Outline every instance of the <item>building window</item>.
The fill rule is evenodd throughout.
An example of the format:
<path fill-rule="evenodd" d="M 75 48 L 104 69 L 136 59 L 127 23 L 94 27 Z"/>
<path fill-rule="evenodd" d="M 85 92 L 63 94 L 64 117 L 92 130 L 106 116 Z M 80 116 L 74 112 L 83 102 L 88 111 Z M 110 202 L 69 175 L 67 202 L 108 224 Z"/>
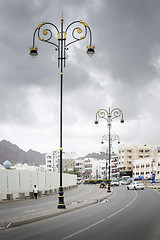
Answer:
<path fill-rule="evenodd" d="M 150 150 L 145 150 L 145 152 L 150 152 Z"/>
<path fill-rule="evenodd" d="M 131 153 L 133 151 L 131 150 L 127 150 L 127 152 Z"/>
<path fill-rule="evenodd" d="M 143 150 L 139 150 L 140 153 L 143 153 Z"/>

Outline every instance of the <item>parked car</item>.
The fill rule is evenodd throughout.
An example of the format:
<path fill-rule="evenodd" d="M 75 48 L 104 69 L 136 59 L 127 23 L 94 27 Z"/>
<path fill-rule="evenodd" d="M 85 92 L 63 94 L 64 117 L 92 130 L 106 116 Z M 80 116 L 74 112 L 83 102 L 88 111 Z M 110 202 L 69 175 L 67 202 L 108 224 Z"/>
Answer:
<path fill-rule="evenodd" d="M 127 184 L 127 189 L 130 190 L 136 190 L 140 189 L 144 190 L 145 186 L 144 184 L 140 182 L 134 182 L 136 181 L 132 182 L 128 185 Z"/>
<path fill-rule="evenodd" d="M 80 185 L 81 184 L 81 180 L 79 179 L 77 179 L 77 185 Z"/>
<path fill-rule="evenodd" d="M 111 186 L 119 186 L 119 182 L 120 181 L 115 180 L 111 181 Z"/>

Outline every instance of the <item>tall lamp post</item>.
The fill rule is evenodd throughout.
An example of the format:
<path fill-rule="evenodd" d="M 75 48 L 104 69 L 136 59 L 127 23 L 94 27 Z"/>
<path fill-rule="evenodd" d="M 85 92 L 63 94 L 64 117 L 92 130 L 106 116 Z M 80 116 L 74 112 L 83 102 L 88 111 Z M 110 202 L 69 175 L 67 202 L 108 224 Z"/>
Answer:
<path fill-rule="evenodd" d="M 116 134 L 110 135 L 110 138 L 108 134 L 104 134 L 106 135 L 103 135 L 101 144 L 104 144 L 104 141 L 108 141 L 109 143 L 109 177 L 108 188 L 108 192 L 110 192 L 110 167 L 111 153 L 112 142 L 117 140 L 119 145 L 120 143 L 120 139 L 118 135 Z M 107 169 L 106 167 L 106 171 L 107 173 Z M 107 182 L 107 179 L 106 180 Z"/>
<path fill-rule="evenodd" d="M 111 148 L 110 144 L 111 138 L 111 132 L 110 134 L 112 120 L 121 116 L 122 117 L 121 119 L 121 123 L 124 123 L 123 114 L 122 110 L 118 108 L 114 108 L 113 110 L 110 110 L 110 106 L 108 111 L 104 109 L 101 109 L 97 111 L 96 116 L 95 124 L 98 124 L 98 117 L 106 120 L 107 122 L 108 127 L 109 131 L 108 137 L 109 141 L 109 177 L 108 192 L 112 191 L 110 189 L 110 164 L 111 154 L 110 150 Z"/>
<path fill-rule="evenodd" d="M 63 68 L 65 67 L 66 53 L 67 49 L 68 51 L 68 46 L 74 43 L 82 40 L 86 38 L 88 31 L 89 33 L 89 46 L 87 47 L 87 51 L 86 53 L 90 56 L 94 55 L 95 51 L 94 50 L 95 47 L 92 44 L 92 37 L 91 30 L 88 24 L 85 22 L 81 20 L 79 21 L 75 21 L 69 24 L 65 30 L 65 32 L 63 24 L 64 20 L 63 18 L 63 14 L 62 13 L 61 22 L 61 29 L 59 30 L 56 25 L 50 22 L 43 22 L 42 24 L 38 25 L 34 32 L 33 37 L 33 44 L 31 48 L 30 49 L 30 55 L 35 58 L 38 54 L 37 50 L 39 49 L 35 46 L 35 42 L 36 34 L 40 41 L 51 44 L 55 47 L 55 49 L 58 53 L 58 68 L 60 68 L 60 150 L 60 176 L 59 199 L 58 208 L 66 208 L 65 204 L 64 203 L 63 188 L 62 183 L 62 153 L 63 149 L 62 144 L 62 112 L 63 80 Z M 68 42 L 67 39 L 67 34 L 70 33 L 69 39 L 72 41 Z M 57 35 L 57 40 L 55 44 L 54 40 L 55 42 L 55 35 Z"/>

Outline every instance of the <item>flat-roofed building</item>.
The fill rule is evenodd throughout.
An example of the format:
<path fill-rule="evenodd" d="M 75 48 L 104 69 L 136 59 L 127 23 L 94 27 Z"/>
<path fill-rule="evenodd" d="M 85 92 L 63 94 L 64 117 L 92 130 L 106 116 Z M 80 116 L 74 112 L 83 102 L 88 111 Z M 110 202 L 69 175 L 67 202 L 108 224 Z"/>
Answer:
<path fill-rule="evenodd" d="M 118 164 L 119 164 L 120 176 L 127 175 L 133 176 L 133 161 L 137 159 L 143 159 L 152 158 L 156 156 L 160 153 L 160 144 L 155 144 L 148 142 L 150 143 L 138 144 L 131 145 L 129 146 L 125 145 L 121 145 L 119 149 Z"/>

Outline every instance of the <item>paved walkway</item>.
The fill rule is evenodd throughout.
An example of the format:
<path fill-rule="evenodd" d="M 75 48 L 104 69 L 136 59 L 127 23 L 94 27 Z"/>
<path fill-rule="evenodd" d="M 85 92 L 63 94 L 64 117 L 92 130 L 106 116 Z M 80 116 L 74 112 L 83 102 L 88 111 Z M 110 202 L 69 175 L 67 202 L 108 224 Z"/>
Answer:
<path fill-rule="evenodd" d="M 108 194 L 107 189 L 100 189 L 97 185 L 97 191 L 95 191 L 95 195 L 92 195 L 92 197 L 89 196 L 88 198 L 83 201 L 78 201 L 76 200 L 66 204 L 66 209 L 58 209 L 57 206 L 53 206 L 53 208 L 44 210 L 43 211 L 39 211 L 35 213 L 29 213 L 24 216 L 15 217 L 4 221 L 0 222 L 0 230 L 9 229 L 7 228 L 14 227 L 41 220 L 56 216 L 60 215 L 77 210 L 78 209 L 86 207 L 103 201 L 107 198 L 113 194 L 113 190 L 111 187 L 111 192 L 109 193 Z"/>

